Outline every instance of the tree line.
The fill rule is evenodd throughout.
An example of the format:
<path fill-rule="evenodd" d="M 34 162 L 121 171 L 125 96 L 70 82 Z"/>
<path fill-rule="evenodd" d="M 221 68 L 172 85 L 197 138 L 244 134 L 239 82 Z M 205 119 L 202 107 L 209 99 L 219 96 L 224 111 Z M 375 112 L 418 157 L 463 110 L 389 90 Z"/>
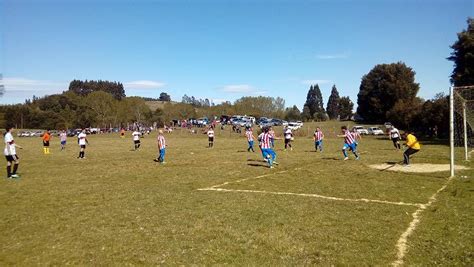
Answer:
<path fill-rule="evenodd" d="M 166 102 L 161 109 L 151 110 L 145 100 L 156 100 L 138 97 L 126 97 L 122 82 L 72 80 L 68 90 L 60 94 L 27 100 L 24 104 L 0 106 L 0 111 L 4 116 L 3 122 L 23 128 L 67 128 L 97 126 L 104 127 L 111 126 L 115 127 L 136 121 L 148 124 L 157 123 L 161 125 L 170 120 L 204 117 L 212 118 L 216 116 L 238 114 L 279 118 L 288 120 L 321 121 L 331 119 L 347 120 L 353 117 L 354 103 L 346 96 L 340 97 L 337 88 L 334 84 L 325 109 L 319 84 L 310 85 L 302 112 L 297 106 L 285 107 L 285 100 L 279 97 L 243 97 L 235 101 L 215 105 L 210 99 L 199 99 L 193 96 L 184 95 L 180 103 L 171 102 L 170 96 L 162 91 L 158 100 Z M 433 99 L 425 100 L 418 97 L 419 84 L 415 82 L 415 71 L 403 62 L 387 64 L 378 64 L 362 77 L 357 98 L 358 106 L 355 118 L 367 123 L 383 123 L 388 121 L 403 129 L 409 128 L 428 134 L 435 127 L 439 136 L 444 137 L 448 135 L 449 121 L 449 98 L 443 94 L 437 94 Z M 468 28 L 457 34 L 458 38 L 451 47 L 453 51 L 447 59 L 454 62 L 454 68 L 451 74 L 451 82 L 456 86 L 474 85 L 474 19 L 468 18 Z"/>

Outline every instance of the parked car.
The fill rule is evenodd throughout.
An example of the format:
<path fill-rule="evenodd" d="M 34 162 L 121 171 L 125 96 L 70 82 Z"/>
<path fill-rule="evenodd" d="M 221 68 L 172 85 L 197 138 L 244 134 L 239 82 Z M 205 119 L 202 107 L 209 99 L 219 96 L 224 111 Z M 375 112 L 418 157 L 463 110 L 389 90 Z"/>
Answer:
<path fill-rule="evenodd" d="M 287 126 L 289 128 L 287 129 L 293 130 L 291 131 L 297 130 L 302 127 L 297 123 L 295 122 L 289 122 Z"/>
<path fill-rule="evenodd" d="M 274 125 L 272 126 L 281 126 L 283 123 L 284 122 L 280 119 L 278 119 L 273 118 L 270 122 Z"/>
<path fill-rule="evenodd" d="M 368 129 L 368 133 L 372 135 L 382 135 L 385 133 L 378 127 L 369 127 Z"/>
<path fill-rule="evenodd" d="M 362 126 L 354 126 L 352 129 L 356 131 L 361 135 L 367 135 L 369 134 L 367 129 L 366 129 Z"/>
<path fill-rule="evenodd" d="M 27 137 L 31 136 L 31 132 L 27 131 L 22 132 L 24 131 L 18 133 L 19 138 L 20 137 Z"/>
<path fill-rule="evenodd" d="M 196 120 L 196 125 L 200 126 L 198 127 L 203 127 L 207 125 L 209 123 L 208 118 L 203 117 L 205 118 L 200 118 Z"/>

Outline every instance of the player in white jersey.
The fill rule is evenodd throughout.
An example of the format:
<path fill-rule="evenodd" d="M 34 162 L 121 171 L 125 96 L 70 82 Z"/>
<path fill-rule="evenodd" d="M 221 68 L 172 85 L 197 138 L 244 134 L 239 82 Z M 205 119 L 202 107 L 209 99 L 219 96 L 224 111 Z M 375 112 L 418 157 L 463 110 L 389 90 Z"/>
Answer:
<path fill-rule="evenodd" d="M 315 132 L 314 133 L 314 141 L 316 152 L 318 149 L 318 147 L 321 153 L 323 149 L 323 143 L 324 135 L 319 127 L 317 127 Z"/>
<path fill-rule="evenodd" d="M 163 164 L 165 164 L 165 159 L 166 145 L 166 141 L 164 137 L 163 132 L 162 130 L 159 130 L 159 134 L 157 138 L 158 146 L 158 150 L 159 150 L 157 158 L 153 161 Z"/>
<path fill-rule="evenodd" d="M 80 150 L 78 158 L 83 159 L 85 158 L 85 153 L 86 145 L 90 143 L 88 141 L 87 138 L 84 128 L 78 136 L 78 143 L 80 147 Z"/>
<path fill-rule="evenodd" d="M 245 135 L 247 138 L 248 143 L 248 147 L 247 151 L 250 152 L 250 151 L 255 152 L 253 147 L 254 143 L 255 136 L 254 138 L 253 132 L 251 127 L 247 127 L 245 134 Z"/>
<path fill-rule="evenodd" d="M 401 135 L 400 134 L 399 130 L 393 126 L 392 125 L 389 131 L 389 137 L 392 141 L 395 148 L 399 150 L 401 149 L 400 140 Z"/>
<path fill-rule="evenodd" d="M 292 147 L 291 142 L 293 138 L 293 135 L 291 129 L 290 130 L 287 126 L 286 129 L 284 131 L 284 141 L 285 145 L 284 150 L 286 151 L 289 146 L 291 151 L 292 149 L 293 151 Z"/>
<path fill-rule="evenodd" d="M 136 130 L 132 133 L 132 134 L 134 145 L 134 150 L 135 150 L 139 149 L 140 145 L 140 139 L 141 133 Z"/>
<path fill-rule="evenodd" d="M 5 147 L 4 152 L 7 162 L 7 178 L 11 179 L 12 178 L 19 178 L 19 176 L 17 172 L 19 165 L 19 158 L 16 152 L 16 147 L 21 148 L 19 149 L 23 148 L 19 146 L 15 143 L 12 133 L 13 129 L 13 127 L 7 126 L 6 128 L 6 132 L 4 136 Z M 12 162 L 13 164 L 13 172 L 12 169 Z"/>
<path fill-rule="evenodd" d="M 61 151 L 65 149 L 67 140 L 67 135 L 66 130 L 62 130 L 60 133 L 60 137 Z"/>
<path fill-rule="evenodd" d="M 215 134 L 212 126 L 208 129 L 207 134 L 209 143 L 208 146 L 210 148 L 212 148 L 214 143 L 214 138 Z"/>

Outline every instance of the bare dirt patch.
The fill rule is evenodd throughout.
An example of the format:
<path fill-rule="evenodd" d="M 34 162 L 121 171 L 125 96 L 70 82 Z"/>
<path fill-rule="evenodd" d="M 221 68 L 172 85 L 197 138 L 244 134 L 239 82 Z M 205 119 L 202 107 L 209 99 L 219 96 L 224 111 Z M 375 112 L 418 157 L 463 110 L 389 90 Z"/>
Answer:
<path fill-rule="evenodd" d="M 424 163 L 412 164 L 408 167 L 398 164 L 391 164 L 385 163 L 383 164 L 379 164 L 369 165 L 369 167 L 379 170 L 396 171 L 401 172 L 424 173 L 441 172 L 450 170 L 450 164 L 436 164 Z M 468 170 L 469 168 L 465 166 L 459 165 L 455 165 L 455 170 Z"/>

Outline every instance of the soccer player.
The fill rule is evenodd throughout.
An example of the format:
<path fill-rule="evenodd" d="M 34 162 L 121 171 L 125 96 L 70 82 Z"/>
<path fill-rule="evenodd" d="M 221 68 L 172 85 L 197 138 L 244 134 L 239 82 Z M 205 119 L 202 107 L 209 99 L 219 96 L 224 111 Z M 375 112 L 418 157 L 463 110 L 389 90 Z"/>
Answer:
<path fill-rule="evenodd" d="M 319 127 L 317 127 L 315 132 L 314 133 L 315 150 L 317 151 L 319 147 L 320 152 L 322 152 L 323 148 L 323 143 L 324 135 Z"/>
<path fill-rule="evenodd" d="M 153 161 L 158 162 L 161 164 L 165 164 L 165 157 L 166 141 L 163 135 L 163 131 L 162 130 L 158 130 L 159 134 L 157 138 L 159 152 L 156 159 Z"/>
<path fill-rule="evenodd" d="M 342 126 L 341 129 L 343 135 L 338 135 L 338 137 L 344 137 L 345 139 L 344 145 L 342 149 L 343 154 L 344 156 L 344 160 L 348 160 L 349 158 L 348 159 L 347 149 L 349 149 L 352 151 L 356 158 L 356 160 L 359 160 L 359 156 L 357 153 L 357 147 L 355 139 L 353 134 L 348 130 L 346 126 Z"/>
<path fill-rule="evenodd" d="M 85 132 L 85 130 L 84 128 L 78 136 L 78 141 L 80 148 L 80 150 L 78 158 L 83 159 L 85 158 L 85 154 L 86 144 L 90 144 L 89 143 L 87 139 L 87 136 Z"/>
<path fill-rule="evenodd" d="M 404 153 L 404 166 L 409 167 L 410 165 L 410 155 L 412 155 L 420 151 L 421 147 L 421 146 L 417 139 L 411 131 L 408 131 L 408 134 L 405 133 L 404 136 L 406 140 L 405 145 L 407 148 Z"/>
<path fill-rule="evenodd" d="M 17 154 L 16 153 L 16 147 L 21 148 L 19 149 L 23 148 L 19 146 L 15 143 L 12 133 L 13 129 L 13 127 L 7 126 L 6 128 L 6 132 L 4 136 L 5 147 L 4 152 L 7 162 L 7 177 L 8 179 L 15 178 L 19 178 L 19 176 L 17 172 L 19 165 L 19 158 Z M 13 162 L 13 172 L 11 168 L 11 166 Z"/>
<path fill-rule="evenodd" d="M 214 143 L 214 131 L 212 125 L 208 130 L 207 132 L 209 144 L 208 145 L 209 148 L 212 148 Z"/>
<path fill-rule="evenodd" d="M 136 130 L 132 133 L 132 135 L 134 143 L 134 149 L 135 151 L 139 149 L 140 145 L 140 139 L 141 133 Z"/>
<path fill-rule="evenodd" d="M 43 148 L 44 154 L 50 154 L 50 153 L 49 149 L 51 136 L 50 131 L 48 128 L 44 134 L 43 134 L 42 138 L 43 144 Z"/>
<path fill-rule="evenodd" d="M 253 147 L 254 143 L 255 136 L 254 138 L 253 132 L 251 127 L 247 127 L 245 134 L 247 138 L 248 143 L 248 147 L 247 151 L 250 152 L 250 151 L 255 152 Z"/>
<path fill-rule="evenodd" d="M 284 140 L 285 146 L 284 150 L 286 151 L 289 146 L 291 151 L 292 149 L 291 141 L 293 137 L 292 130 L 287 127 L 286 126 L 284 133 Z"/>
<path fill-rule="evenodd" d="M 60 134 L 60 139 L 61 151 L 65 149 L 66 144 L 67 140 L 67 135 L 66 130 L 62 130 Z"/>
<path fill-rule="evenodd" d="M 267 159 L 268 165 L 269 163 L 269 168 L 273 168 L 273 164 L 279 165 L 276 161 L 277 156 L 275 152 L 271 146 L 271 140 L 275 138 L 269 131 L 269 129 L 265 127 L 264 129 L 263 127 L 263 134 L 261 138 L 261 147 L 264 158 Z"/>
<path fill-rule="evenodd" d="M 398 129 L 393 126 L 392 125 L 389 131 L 389 137 L 392 141 L 395 148 L 399 150 L 401 149 L 401 146 L 399 141 L 400 139 L 400 133 Z"/>
<path fill-rule="evenodd" d="M 359 143 L 357 142 L 360 141 L 362 138 L 360 133 L 354 128 L 353 128 L 351 133 L 354 139 L 354 142 L 356 149 Z"/>
<path fill-rule="evenodd" d="M 266 158 L 264 152 L 263 154 L 262 143 L 262 139 L 264 134 L 265 134 L 263 130 L 265 129 L 262 129 L 262 132 L 259 134 L 257 138 L 258 142 L 258 146 L 262 154 L 262 156 L 265 162 L 269 161 Z"/>
<path fill-rule="evenodd" d="M 275 133 L 272 127 L 270 126 L 269 125 L 268 132 L 272 136 L 271 141 L 271 147 L 274 148 L 274 141 Z"/>

